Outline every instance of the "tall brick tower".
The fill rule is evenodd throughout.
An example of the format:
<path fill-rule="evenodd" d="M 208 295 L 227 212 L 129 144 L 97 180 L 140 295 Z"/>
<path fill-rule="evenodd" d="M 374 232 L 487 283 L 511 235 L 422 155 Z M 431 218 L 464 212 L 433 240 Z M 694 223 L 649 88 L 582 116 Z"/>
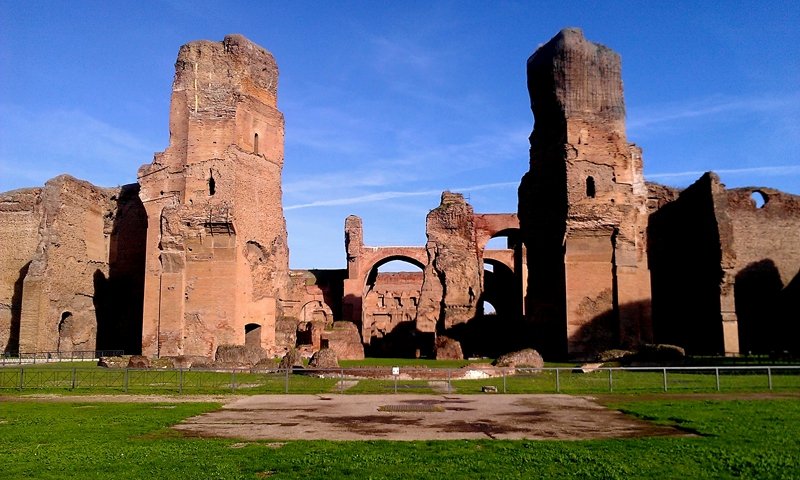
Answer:
<path fill-rule="evenodd" d="M 536 346 L 551 355 L 579 356 L 619 345 L 633 345 L 651 339 L 650 288 L 645 245 L 647 194 L 642 172 L 641 150 L 626 140 L 620 57 L 610 49 L 587 41 L 579 29 L 564 29 L 527 59 L 528 86 L 535 123 L 530 139 L 530 171 L 523 177 L 519 192 L 519 216 L 523 238 L 527 249 L 529 278 L 525 313 L 534 328 Z"/>
<path fill-rule="evenodd" d="M 148 222 L 142 345 L 143 354 L 153 356 L 178 355 L 213 356 L 220 344 L 248 344 L 269 348 L 275 344 L 275 321 L 279 308 L 277 300 L 288 282 L 288 246 L 281 199 L 281 174 L 283 162 L 284 118 L 277 108 L 278 69 L 272 54 L 239 35 L 228 35 L 222 42 L 196 41 L 182 46 L 177 57 L 170 112 L 170 140 L 168 148 L 139 169 L 140 196 L 147 212 Z"/>

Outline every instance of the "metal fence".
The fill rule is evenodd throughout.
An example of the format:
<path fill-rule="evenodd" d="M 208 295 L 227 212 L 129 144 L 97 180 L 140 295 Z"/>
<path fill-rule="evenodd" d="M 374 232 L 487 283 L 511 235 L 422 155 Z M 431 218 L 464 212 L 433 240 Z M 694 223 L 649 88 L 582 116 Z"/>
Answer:
<path fill-rule="evenodd" d="M 119 356 L 124 354 L 124 350 L 88 350 L 84 351 L 74 351 L 66 352 L 56 351 L 34 352 L 5 352 L 0 355 L 0 365 L 14 365 L 61 362 L 68 361 L 86 361 L 97 360 L 101 357 L 106 356 Z"/>
<path fill-rule="evenodd" d="M 503 393 L 569 393 L 573 394 L 620 393 L 774 391 L 800 390 L 800 366 L 641 367 L 600 368 L 586 373 L 578 368 L 500 369 L 399 368 L 395 373 L 389 368 L 289 369 L 255 370 L 246 369 L 212 370 L 189 369 L 185 370 L 89 368 L 78 367 L 66 368 L 54 365 L 0 367 L 0 389 L 51 391 L 68 390 L 103 393 L 125 392 L 130 393 L 402 393 L 477 393 L 485 391 Z"/>

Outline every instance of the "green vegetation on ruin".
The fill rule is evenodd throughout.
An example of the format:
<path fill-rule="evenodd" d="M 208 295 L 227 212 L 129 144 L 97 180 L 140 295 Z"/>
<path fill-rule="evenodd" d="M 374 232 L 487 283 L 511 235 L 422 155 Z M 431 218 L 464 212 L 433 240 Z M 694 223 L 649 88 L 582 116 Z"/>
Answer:
<path fill-rule="evenodd" d="M 797 478 L 800 466 L 800 402 L 794 400 L 634 400 L 630 401 L 610 405 L 627 413 L 657 423 L 677 426 L 698 436 L 669 438 L 665 437 L 582 441 L 496 441 L 344 442 L 340 441 L 246 442 L 237 440 L 188 437 L 168 428 L 182 419 L 219 408 L 218 404 L 182 404 L 43 403 L 4 400 L 0 409 L 0 454 L 3 478 L 79 479 L 173 479 L 196 478 L 218 479 L 361 478 L 578 478 L 582 479 L 649 478 Z"/>

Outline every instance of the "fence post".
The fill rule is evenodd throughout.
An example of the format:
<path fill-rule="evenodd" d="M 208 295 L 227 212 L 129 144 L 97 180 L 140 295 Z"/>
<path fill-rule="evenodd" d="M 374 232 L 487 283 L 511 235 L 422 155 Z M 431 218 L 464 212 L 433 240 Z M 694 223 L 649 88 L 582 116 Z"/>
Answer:
<path fill-rule="evenodd" d="M 720 384 L 719 367 L 715 368 L 716 389 L 718 391 L 720 391 Z"/>
<path fill-rule="evenodd" d="M 20 375 L 19 390 L 23 390 L 24 386 L 24 369 L 22 366 L 20 369 Z"/>
<path fill-rule="evenodd" d="M 452 391 L 451 384 L 451 371 L 449 368 L 447 371 L 447 392 L 449 395 Z"/>
<path fill-rule="evenodd" d="M 71 389 L 74 390 L 76 387 L 76 368 L 73 367 L 72 372 L 72 385 Z"/>
<path fill-rule="evenodd" d="M 610 367 L 608 370 L 608 381 L 609 391 L 610 393 L 613 392 L 612 370 Z"/>
<path fill-rule="evenodd" d="M 769 390 L 771 390 L 773 389 L 773 385 L 771 372 L 771 368 L 769 367 L 767 367 L 768 382 Z"/>
<path fill-rule="evenodd" d="M 183 392 L 183 370 L 181 367 L 179 370 L 179 394 L 182 394 Z"/>
<path fill-rule="evenodd" d="M 339 384 L 339 390 L 340 394 L 343 393 L 344 389 L 344 376 L 343 369 L 340 369 Z"/>
<path fill-rule="evenodd" d="M 231 374 L 231 387 L 233 392 L 235 392 L 237 388 L 236 381 L 236 370 L 234 369 L 232 369 Z"/>
<path fill-rule="evenodd" d="M 288 364 L 285 370 L 285 393 L 288 394 L 289 392 L 289 367 Z"/>
<path fill-rule="evenodd" d="M 126 368 L 124 374 L 124 383 L 123 388 L 124 386 L 124 392 L 126 393 L 128 392 L 129 384 L 129 370 L 130 369 Z"/>
<path fill-rule="evenodd" d="M 667 378 L 667 369 L 665 368 L 663 368 L 663 389 L 665 393 L 668 389 Z"/>
<path fill-rule="evenodd" d="M 556 389 L 557 393 L 560 393 L 560 370 L 557 366 L 556 368 Z"/>

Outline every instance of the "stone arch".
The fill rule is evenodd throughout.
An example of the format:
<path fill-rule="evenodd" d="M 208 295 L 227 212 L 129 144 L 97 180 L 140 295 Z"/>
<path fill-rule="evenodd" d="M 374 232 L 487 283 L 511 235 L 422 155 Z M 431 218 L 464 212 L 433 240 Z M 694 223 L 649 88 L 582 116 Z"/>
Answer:
<path fill-rule="evenodd" d="M 519 314 L 519 306 L 521 303 L 520 292 L 517 288 L 516 276 L 512 266 L 500 259 L 484 258 L 484 264 L 492 265 L 492 270 L 484 269 L 484 288 L 481 300 L 490 302 L 495 310 L 498 316 L 504 316 L 511 317 Z"/>
<path fill-rule="evenodd" d="M 418 258 L 403 254 L 390 254 L 373 261 L 369 269 L 365 269 L 367 273 L 364 277 L 364 283 L 365 289 L 367 285 L 373 284 L 377 276 L 378 271 L 381 266 L 393 261 L 399 261 L 407 263 L 417 267 L 424 272 L 425 267 L 425 263 Z"/>
<path fill-rule="evenodd" d="M 487 243 L 493 238 L 504 236 L 515 239 L 519 238 L 519 233 L 520 229 L 519 220 L 516 214 L 475 214 L 476 245 L 481 252 L 486 248 Z"/>
<path fill-rule="evenodd" d="M 327 323 L 329 319 L 329 314 L 323 302 L 315 299 L 307 302 L 300 308 L 300 318 L 301 322 L 323 321 Z"/>
<path fill-rule="evenodd" d="M 493 284 L 501 284 L 503 293 L 500 298 L 496 298 L 491 302 L 498 314 L 506 316 L 510 319 L 520 318 L 524 312 L 524 295 L 527 272 L 525 261 L 525 250 L 522 242 L 518 219 L 516 215 L 494 214 L 478 233 L 482 236 L 478 245 L 481 249 L 483 262 L 493 266 L 493 272 L 489 273 L 484 268 L 484 294 L 481 298 L 489 298 L 493 296 Z M 500 249 L 487 248 L 491 239 L 507 237 L 506 248 Z"/>

